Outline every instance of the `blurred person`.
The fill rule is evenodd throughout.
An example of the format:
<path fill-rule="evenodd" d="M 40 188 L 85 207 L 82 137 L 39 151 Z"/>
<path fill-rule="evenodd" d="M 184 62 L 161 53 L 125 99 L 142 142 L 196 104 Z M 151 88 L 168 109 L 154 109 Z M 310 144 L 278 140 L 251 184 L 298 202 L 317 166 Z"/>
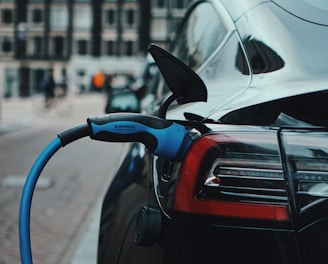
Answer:
<path fill-rule="evenodd" d="M 49 108 L 55 96 L 55 87 L 56 85 L 54 79 L 54 70 L 52 69 L 48 69 L 47 73 L 46 73 L 44 78 L 41 84 L 41 89 L 43 90 L 45 98 L 45 107 L 48 108 Z"/>
<path fill-rule="evenodd" d="M 106 94 L 107 100 L 106 99 L 105 113 L 110 113 L 111 104 L 111 100 L 113 92 L 113 85 L 112 87 L 113 75 L 111 74 L 107 74 L 105 78 L 103 87 Z"/>

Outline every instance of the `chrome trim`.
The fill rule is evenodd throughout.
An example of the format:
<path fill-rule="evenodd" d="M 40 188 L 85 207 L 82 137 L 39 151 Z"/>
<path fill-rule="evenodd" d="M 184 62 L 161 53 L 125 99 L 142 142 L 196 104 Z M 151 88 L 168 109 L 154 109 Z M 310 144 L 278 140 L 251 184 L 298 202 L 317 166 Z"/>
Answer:
<path fill-rule="evenodd" d="M 238 197 L 247 198 L 251 198 L 264 199 L 269 200 L 267 199 L 282 201 L 288 202 L 288 198 L 284 196 L 285 197 L 273 196 L 264 195 L 248 194 L 242 194 L 242 195 L 231 192 L 229 192 L 223 191 L 225 192 L 221 192 L 221 194 Z M 271 200 L 270 203 L 272 203 Z"/>
<path fill-rule="evenodd" d="M 217 193 L 217 198 L 224 196 L 237 197 L 241 200 L 256 200 L 257 202 L 260 200 L 274 200 L 278 202 L 284 201 L 288 201 L 287 194 L 287 190 L 284 186 L 285 181 L 284 174 L 280 163 L 273 160 L 266 161 L 256 160 L 219 158 L 215 160 L 207 176 L 204 180 L 203 185 L 206 190 L 211 193 L 210 195 L 216 195 L 215 190 Z M 258 186 L 258 181 L 263 181 L 263 186 Z M 228 180 L 230 182 L 224 182 Z M 272 183 L 272 189 L 270 186 Z"/>

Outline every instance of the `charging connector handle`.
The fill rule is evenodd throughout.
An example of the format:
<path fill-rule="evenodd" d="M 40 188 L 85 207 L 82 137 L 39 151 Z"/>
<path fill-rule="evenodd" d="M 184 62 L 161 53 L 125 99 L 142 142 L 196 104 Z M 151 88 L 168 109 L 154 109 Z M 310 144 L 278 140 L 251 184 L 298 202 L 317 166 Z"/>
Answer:
<path fill-rule="evenodd" d="M 191 138 L 186 127 L 171 121 L 162 119 L 154 116 L 131 113 L 115 113 L 106 115 L 91 117 L 87 119 L 88 124 L 91 130 L 90 136 L 92 139 L 111 142 L 138 142 L 143 143 L 148 151 L 158 156 L 171 160 L 182 160 L 186 151 L 189 147 L 191 143 Z"/>
<path fill-rule="evenodd" d="M 70 129 L 59 134 L 42 152 L 33 165 L 25 183 L 21 199 L 19 221 L 19 230 L 21 261 L 24 264 L 32 264 L 32 257 L 30 235 L 30 213 L 33 194 L 37 181 L 43 169 L 52 156 L 62 147 L 76 140 L 89 135 L 93 139 L 111 142 L 139 142 L 144 144 L 149 151 L 163 158 L 180 161 L 182 160 L 192 141 L 187 128 L 174 122 L 151 116 L 139 114 L 123 113 L 114 114 L 92 117 L 87 119 L 87 123 Z"/>

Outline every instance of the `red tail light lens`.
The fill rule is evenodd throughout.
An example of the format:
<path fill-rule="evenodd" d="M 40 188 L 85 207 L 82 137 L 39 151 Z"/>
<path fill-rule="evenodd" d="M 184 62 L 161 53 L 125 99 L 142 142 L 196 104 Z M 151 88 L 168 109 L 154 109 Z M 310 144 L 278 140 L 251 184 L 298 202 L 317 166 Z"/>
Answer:
<path fill-rule="evenodd" d="M 182 166 L 180 176 L 175 195 L 173 209 L 182 212 L 227 217 L 250 219 L 278 221 L 289 221 L 289 213 L 287 188 L 283 171 L 276 131 L 271 130 L 264 132 L 232 132 L 206 135 L 195 141 L 188 153 Z"/>
<path fill-rule="evenodd" d="M 289 176 L 294 206 L 295 214 L 298 219 L 300 225 L 305 225 L 322 217 L 326 217 L 328 210 L 328 133 L 325 131 L 307 131 L 303 130 L 295 131 L 287 131 L 287 130 L 282 133 L 283 150 L 287 161 L 287 171 Z"/>

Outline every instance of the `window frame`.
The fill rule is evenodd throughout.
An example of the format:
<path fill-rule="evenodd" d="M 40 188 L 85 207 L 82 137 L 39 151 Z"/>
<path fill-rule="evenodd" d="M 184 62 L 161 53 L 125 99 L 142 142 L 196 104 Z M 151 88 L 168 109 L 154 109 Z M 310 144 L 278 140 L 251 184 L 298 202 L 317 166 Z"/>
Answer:
<path fill-rule="evenodd" d="M 40 34 L 34 34 L 28 38 L 28 55 L 31 56 L 40 57 L 44 56 L 45 51 L 44 48 L 44 36 Z M 37 40 L 40 40 L 40 47 L 36 44 Z"/>
<path fill-rule="evenodd" d="M 77 6 L 74 6 L 73 14 L 74 12 L 73 19 L 73 25 L 74 31 L 90 31 L 92 27 L 92 11 L 88 5 L 75 5 Z"/>
<path fill-rule="evenodd" d="M 38 7 L 33 7 L 31 8 L 30 8 L 28 12 L 29 16 L 29 24 L 33 25 L 37 25 L 44 24 L 44 10 L 42 8 Z M 36 12 L 40 12 L 40 21 L 35 21 L 35 18 Z"/>
<path fill-rule="evenodd" d="M 66 56 L 67 56 L 67 40 L 65 35 L 53 35 L 52 34 L 51 39 L 50 48 L 51 46 L 50 52 L 50 56 L 53 57 L 62 58 Z M 56 39 L 59 39 L 60 37 L 63 41 L 62 42 L 62 46 L 63 46 L 61 54 L 57 54 L 56 49 L 56 42 L 55 44 Z"/>
<path fill-rule="evenodd" d="M 196 70 L 203 67 L 204 64 L 206 64 L 214 54 L 218 52 L 218 51 L 224 44 L 235 29 L 235 28 L 228 14 L 223 14 L 219 12 L 217 7 L 212 4 L 211 2 L 203 1 L 197 1 L 188 9 L 178 28 L 176 36 L 177 36 L 173 43 L 174 44 L 170 46 L 170 50 L 174 56 L 183 61 L 187 64 L 177 53 L 176 47 L 179 42 L 180 38 L 184 35 L 183 30 L 184 30 L 186 25 L 190 19 L 191 17 L 199 7 L 205 4 L 211 6 L 213 10 L 217 15 L 219 19 L 224 27 L 226 32 L 225 35 L 221 39 L 217 46 L 205 60 L 196 68 L 193 69 Z M 223 6 L 222 7 L 221 5 L 220 10 L 225 10 Z"/>
<path fill-rule="evenodd" d="M 137 8 L 131 6 L 123 8 L 123 17 L 122 19 L 123 23 L 123 27 L 126 29 L 133 29 L 137 28 L 138 24 L 138 12 Z M 129 20 L 131 13 L 132 15 L 132 24 Z"/>
<path fill-rule="evenodd" d="M 75 41 L 76 48 L 75 51 L 76 51 L 75 53 L 80 56 L 85 56 L 89 54 L 90 52 L 90 43 L 87 39 L 81 38 L 77 39 Z M 81 44 L 86 46 L 84 47 L 79 46 L 82 45 Z M 84 51 L 80 49 L 85 49 Z"/>
<path fill-rule="evenodd" d="M 104 49 L 103 54 L 106 56 L 115 56 L 117 51 L 117 44 L 116 40 L 112 39 L 105 39 L 103 42 L 103 51 Z M 108 47 L 111 42 L 112 48 L 111 47 L 112 51 L 113 52 L 109 52 L 109 47 Z"/>
<path fill-rule="evenodd" d="M 112 8 L 105 9 L 104 12 L 104 24 L 106 27 L 110 27 L 111 28 L 116 27 L 117 23 L 117 9 L 110 7 Z M 112 13 L 112 17 L 110 20 L 110 13 Z"/>
<path fill-rule="evenodd" d="M 135 55 L 136 53 L 136 41 L 130 39 L 126 39 L 125 41 L 124 39 L 124 45 L 123 43 L 124 48 L 123 53 L 124 56 L 131 57 Z"/>
<path fill-rule="evenodd" d="M 0 39 L 1 47 L 0 45 L 0 50 L 1 54 L 5 56 L 9 56 L 13 55 L 14 51 L 14 40 L 13 36 L 1 36 Z M 3 48 L 3 47 L 5 44 L 5 42 L 9 43 L 10 46 L 11 44 L 11 49 L 9 51 L 5 51 Z"/>
<path fill-rule="evenodd" d="M 1 9 L 1 15 L 0 13 L 1 19 L 1 25 L 6 26 L 10 26 L 14 24 L 15 18 L 15 13 L 13 8 L 5 7 Z M 11 19 L 10 22 L 5 22 L 4 20 L 5 16 L 4 12 L 7 12 L 5 11 L 10 12 Z"/>
<path fill-rule="evenodd" d="M 68 8 L 66 5 L 52 4 L 50 12 L 50 26 L 51 30 L 67 30 L 69 23 L 69 15 Z"/>
<path fill-rule="evenodd" d="M 202 64 L 196 69 L 194 69 L 196 73 L 201 73 L 204 69 L 206 72 L 206 68 L 211 61 L 223 50 L 225 45 L 229 40 L 234 33 L 238 35 L 238 41 L 245 57 L 248 69 L 250 73 L 247 78 L 249 83 L 251 80 L 251 70 L 249 62 L 245 52 L 243 44 L 238 34 L 236 32 L 236 28 L 229 14 L 224 7 L 219 1 L 215 1 L 214 3 L 205 1 L 203 0 L 199 0 L 190 5 L 190 6 L 187 10 L 185 15 L 181 21 L 176 32 L 176 36 L 175 40 L 171 43 L 168 49 L 175 57 L 174 51 L 177 40 L 178 41 L 184 26 L 190 18 L 191 15 L 198 6 L 203 3 L 208 3 L 212 5 L 215 11 L 221 19 L 226 29 L 226 33 L 219 44 L 216 49 L 214 49 L 211 55 L 204 60 Z M 162 78 L 160 78 L 158 89 L 160 97 L 164 96 L 169 90 Z M 180 59 L 179 57 L 176 58 Z"/>

